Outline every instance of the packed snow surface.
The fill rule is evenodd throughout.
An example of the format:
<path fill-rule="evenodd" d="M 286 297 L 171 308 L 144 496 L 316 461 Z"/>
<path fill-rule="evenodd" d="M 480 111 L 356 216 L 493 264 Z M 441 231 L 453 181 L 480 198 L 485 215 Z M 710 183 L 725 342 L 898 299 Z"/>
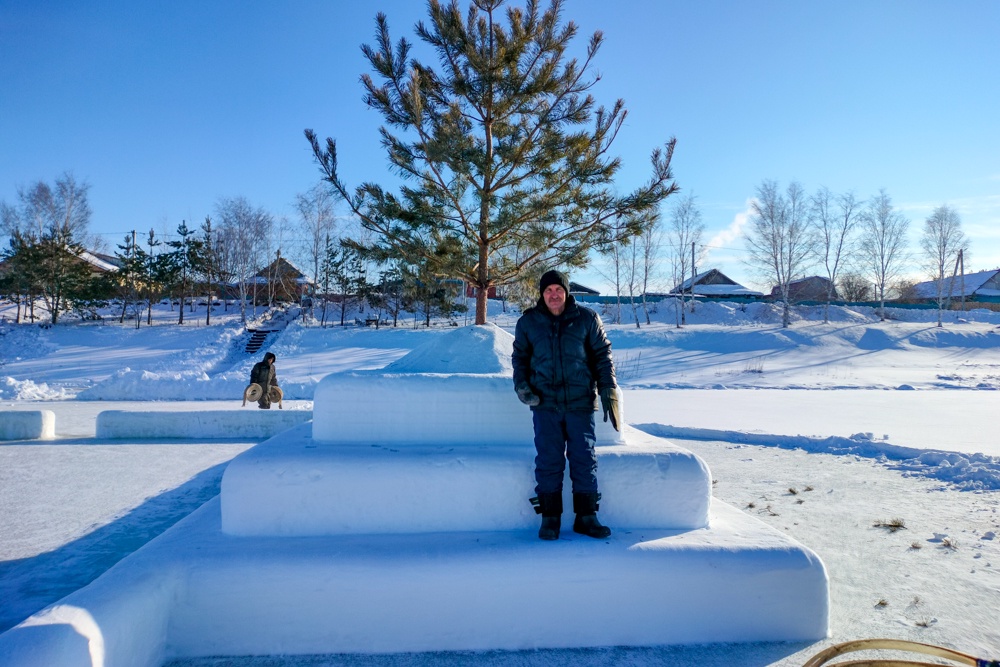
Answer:
<path fill-rule="evenodd" d="M 995 421 L 1000 395 L 1000 315 L 984 310 L 948 315 L 939 329 L 934 311 L 893 310 L 885 323 L 870 309 L 833 308 L 826 324 L 819 309 L 801 309 L 788 330 L 770 305 L 705 304 L 677 329 L 674 309 L 661 303 L 651 325 L 608 324 L 630 423 L 652 434 L 664 435 L 703 458 L 711 468 L 715 495 L 816 550 L 830 571 L 833 607 L 831 640 L 812 644 L 401 655 L 381 660 L 360 656 L 243 659 L 239 662 L 189 661 L 177 665 L 569 664 L 799 664 L 827 643 L 860 637 L 893 636 L 947 645 L 988 658 L 1000 658 L 1000 558 Z M 170 314 L 147 327 L 71 323 L 44 329 L 34 325 L 0 324 L 0 410 L 53 410 L 56 441 L 17 441 L 0 444 L 0 630 L 86 583 L 217 492 L 223 465 L 251 443 L 198 441 L 114 443 L 94 440 L 96 415 L 107 408 L 173 411 L 239 409 L 250 366 L 260 358 L 242 353 L 247 336 L 241 325 L 221 314 L 209 328 L 189 320 L 182 328 L 169 323 Z M 316 384 L 330 372 L 380 369 L 452 328 L 322 328 L 299 318 L 268 342 L 289 407 L 310 409 Z M 491 313 L 491 321 L 511 332 L 517 314 Z"/>

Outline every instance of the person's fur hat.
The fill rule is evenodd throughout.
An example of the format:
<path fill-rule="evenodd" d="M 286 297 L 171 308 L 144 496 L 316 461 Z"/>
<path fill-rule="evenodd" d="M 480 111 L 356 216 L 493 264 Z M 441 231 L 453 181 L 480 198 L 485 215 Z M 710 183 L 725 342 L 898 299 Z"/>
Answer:
<path fill-rule="evenodd" d="M 540 295 L 544 295 L 545 288 L 554 284 L 562 286 L 568 296 L 570 292 L 569 281 L 565 274 L 556 270 L 550 270 L 543 274 L 540 280 L 539 289 Z"/>

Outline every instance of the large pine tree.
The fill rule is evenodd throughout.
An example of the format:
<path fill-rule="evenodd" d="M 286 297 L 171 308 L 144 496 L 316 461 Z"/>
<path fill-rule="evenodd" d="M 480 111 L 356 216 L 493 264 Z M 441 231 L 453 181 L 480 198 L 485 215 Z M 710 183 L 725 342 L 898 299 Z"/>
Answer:
<path fill-rule="evenodd" d="M 624 196 L 616 193 L 613 182 L 621 161 L 608 152 L 628 113 L 620 99 L 609 109 L 598 107 L 589 91 L 600 77 L 588 75 L 588 69 L 603 40 L 600 31 L 591 36 L 583 62 L 567 57 L 567 49 L 578 31 L 576 24 L 561 22 L 562 2 L 554 0 L 543 13 L 535 0 L 527 0 L 525 8 L 507 7 L 503 24 L 499 20 L 504 0 L 473 0 L 464 18 L 456 0 L 445 6 L 429 0 L 429 23 L 417 23 L 416 35 L 433 49 L 439 61 L 437 70 L 410 57 L 411 44 L 402 38 L 393 46 L 385 14 L 377 14 L 377 45 L 361 47 L 375 73 L 362 75 L 366 104 L 383 115 L 382 141 L 394 170 L 404 176 L 404 185 L 395 194 L 372 182 L 350 191 L 338 172 L 336 141 L 328 138 L 324 149 L 311 129 L 305 131 L 325 178 L 377 240 L 372 244 L 357 244 L 376 260 L 395 258 L 428 266 L 437 276 L 463 279 L 477 287 L 476 324 L 486 323 L 487 288 L 512 282 L 528 267 L 584 266 L 590 249 L 629 239 L 658 217 L 659 203 L 677 189 L 669 168 L 675 139 L 652 151 L 653 175 L 647 183 Z"/>

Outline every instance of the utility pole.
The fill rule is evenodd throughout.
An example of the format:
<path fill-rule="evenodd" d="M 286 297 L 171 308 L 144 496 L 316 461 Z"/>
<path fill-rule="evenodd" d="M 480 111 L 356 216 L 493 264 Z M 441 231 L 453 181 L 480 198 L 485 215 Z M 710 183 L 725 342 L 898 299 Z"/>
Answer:
<path fill-rule="evenodd" d="M 691 294 L 691 312 L 694 313 L 694 296 L 693 292 L 695 276 L 696 276 L 695 257 L 695 243 L 693 240 L 691 243 L 691 271 L 692 271 L 690 288 Z"/>
<path fill-rule="evenodd" d="M 137 268 L 136 259 L 136 232 L 133 228 L 131 232 L 130 265 L 129 276 L 130 284 L 129 295 L 132 301 L 135 314 L 136 323 L 135 325 L 136 329 L 140 329 L 141 317 L 138 304 L 138 297 L 136 283 L 136 277 L 135 272 Z"/>
<path fill-rule="evenodd" d="M 955 277 L 960 277 L 960 284 L 959 288 L 960 294 L 960 303 L 962 312 L 965 312 L 964 275 L 964 263 L 963 250 L 959 249 L 957 254 L 952 276 L 948 288 L 947 298 L 945 302 L 945 309 L 951 309 L 951 301 L 954 294 Z"/>
<path fill-rule="evenodd" d="M 959 249 L 957 258 L 960 265 L 961 277 L 960 285 L 961 301 L 961 311 L 965 313 L 965 303 L 964 280 L 964 253 L 963 249 Z"/>

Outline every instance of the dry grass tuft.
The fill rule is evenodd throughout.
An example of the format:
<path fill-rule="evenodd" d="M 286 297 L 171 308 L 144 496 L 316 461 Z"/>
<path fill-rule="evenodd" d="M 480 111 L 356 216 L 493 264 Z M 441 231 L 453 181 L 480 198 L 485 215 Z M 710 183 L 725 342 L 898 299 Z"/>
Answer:
<path fill-rule="evenodd" d="M 882 520 L 878 520 L 873 523 L 873 527 L 887 529 L 891 533 L 893 533 L 906 528 L 904 520 L 897 517 L 888 521 Z"/>

